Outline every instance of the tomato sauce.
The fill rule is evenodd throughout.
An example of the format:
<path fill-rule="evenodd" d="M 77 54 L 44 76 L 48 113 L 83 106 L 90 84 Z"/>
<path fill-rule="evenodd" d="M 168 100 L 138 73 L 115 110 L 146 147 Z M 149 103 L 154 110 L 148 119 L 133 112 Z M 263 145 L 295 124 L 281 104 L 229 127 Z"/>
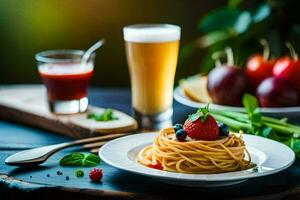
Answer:
<path fill-rule="evenodd" d="M 64 70 L 64 73 L 59 72 L 57 73 L 52 73 L 55 72 L 55 68 L 49 70 L 49 67 L 48 70 L 39 70 L 39 72 L 43 81 L 47 88 L 48 99 L 51 101 L 58 100 L 73 100 L 80 99 L 87 96 L 87 90 L 89 82 L 90 79 L 93 73 L 93 69 L 82 71 L 78 71 L 77 69 L 74 73 L 74 70 Z"/>

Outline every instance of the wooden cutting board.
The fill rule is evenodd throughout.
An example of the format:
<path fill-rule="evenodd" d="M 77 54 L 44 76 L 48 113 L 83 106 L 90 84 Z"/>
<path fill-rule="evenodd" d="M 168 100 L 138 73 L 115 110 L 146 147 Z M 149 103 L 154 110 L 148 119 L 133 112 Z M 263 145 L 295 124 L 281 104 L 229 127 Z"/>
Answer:
<path fill-rule="evenodd" d="M 101 134 L 105 134 L 131 132 L 135 131 L 137 128 L 137 122 L 130 116 L 120 111 L 114 110 L 114 114 L 119 118 L 117 120 L 106 122 L 98 122 L 92 119 L 87 119 L 87 113 L 103 112 L 104 108 L 89 106 L 88 111 L 85 113 L 70 115 L 56 115 L 51 113 L 48 108 L 46 97 L 46 91 L 43 85 L 12 85 L 10 86 L 4 86 L 0 87 L 0 118 L 6 120 L 10 120 L 42 128 L 75 138 L 82 138 L 89 137 Z"/>

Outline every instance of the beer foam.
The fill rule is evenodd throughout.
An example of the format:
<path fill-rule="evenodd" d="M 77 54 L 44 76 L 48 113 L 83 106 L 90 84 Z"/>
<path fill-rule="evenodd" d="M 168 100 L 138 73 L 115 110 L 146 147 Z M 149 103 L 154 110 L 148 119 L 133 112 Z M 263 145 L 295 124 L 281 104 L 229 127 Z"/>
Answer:
<path fill-rule="evenodd" d="M 43 64 L 38 67 L 40 73 L 52 75 L 59 75 L 76 74 L 80 74 L 88 72 L 93 70 L 93 65 L 90 63 L 83 65 L 79 63 L 75 63 L 77 64 Z"/>
<path fill-rule="evenodd" d="M 181 30 L 179 26 L 171 25 L 165 24 L 167 25 L 157 25 L 153 24 L 155 25 L 133 25 L 125 27 L 123 29 L 124 40 L 129 42 L 150 43 L 162 42 L 175 41 L 180 39 L 180 30 Z"/>

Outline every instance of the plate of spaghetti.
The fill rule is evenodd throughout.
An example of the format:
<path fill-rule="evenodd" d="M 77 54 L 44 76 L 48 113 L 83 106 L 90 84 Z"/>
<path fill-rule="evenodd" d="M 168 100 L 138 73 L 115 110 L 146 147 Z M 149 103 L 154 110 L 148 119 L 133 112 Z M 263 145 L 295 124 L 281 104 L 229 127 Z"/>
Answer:
<path fill-rule="evenodd" d="M 241 135 L 231 133 L 228 137 L 223 137 L 214 141 L 205 141 L 201 140 L 197 141 L 192 141 L 180 142 L 175 139 L 175 134 L 173 128 L 167 128 L 160 131 L 159 135 L 154 140 L 153 144 L 147 146 L 142 149 L 137 156 L 137 162 L 145 166 L 151 167 L 154 162 L 157 166 L 161 165 L 160 168 L 166 171 L 173 172 L 195 174 L 213 174 L 225 172 L 229 172 L 247 169 L 251 167 L 251 157 L 245 146 L 244 142 Z"/>
<path fill-rule="evenodd" d="M 226 125 L 216 122 L 213 117 L 209 115 L 208 108 L 204 108 L 199 111 L 189 116 L 183 125 L 177 124 L 172 127 L 162 129 L 158 132 L 143 133 L 126 136 L 106 143 L 99 151 L 99 155 L 103 161 L 112 166 L 123 170 L 154 178 L 159 181 L 171 184 L 200 187 L 213 187 L 230 185 L 240 183 L 251 178 L 255 178 L 276 173 L 287 168 L 294 162 L 295 156 L 293 151 L 285 145 L 275 141 L 257 136 L 231 132 Z"/>

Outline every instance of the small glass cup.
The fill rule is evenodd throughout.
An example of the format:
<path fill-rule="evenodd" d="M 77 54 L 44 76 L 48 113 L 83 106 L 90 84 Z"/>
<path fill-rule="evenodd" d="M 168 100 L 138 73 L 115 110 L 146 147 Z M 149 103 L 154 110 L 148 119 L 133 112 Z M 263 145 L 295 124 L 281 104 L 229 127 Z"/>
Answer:
<path fill-rule="evenodd" d="M 127 60 L 130 74 L 132 98 L 133 113 L 139 124 L 140 129 L 145 130 L 156 130 L 173 125 L 172 124 L 172 119 L 173 111 L 172 107 L 173 99 L 173 92 L 174 80 L 177 62 L 180 38 L 181 30 L 179 26 L 167 24 L 140 24 L 123 27 L 123 31 Z"/>
<path fill-rule="evenodd" d="M 48 51 L 44 51 L 36 54 L 35 57 L 37 61 L 39 73 L 47 89 L 48 104 L 50 111 L 56 114 L 71 114 L 84 112 L 87 110 L 88 104 L 87 92 L 89 81 L 93 73 L 94 65 L 94 61 L 95 55 L 94 53 L 86 63 L 82 63 L 82 56 L 85 51 L 77 50 L 50 50 Z"/>

